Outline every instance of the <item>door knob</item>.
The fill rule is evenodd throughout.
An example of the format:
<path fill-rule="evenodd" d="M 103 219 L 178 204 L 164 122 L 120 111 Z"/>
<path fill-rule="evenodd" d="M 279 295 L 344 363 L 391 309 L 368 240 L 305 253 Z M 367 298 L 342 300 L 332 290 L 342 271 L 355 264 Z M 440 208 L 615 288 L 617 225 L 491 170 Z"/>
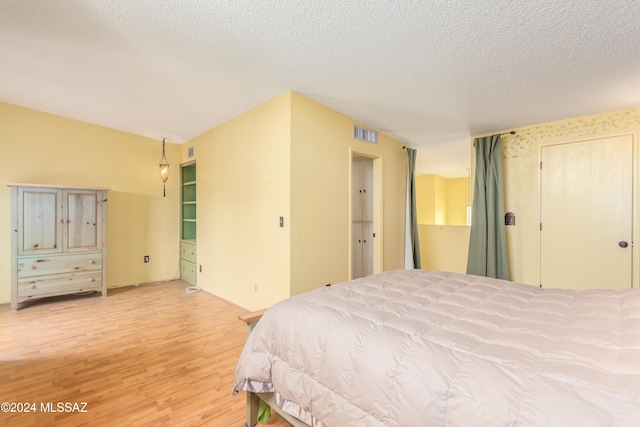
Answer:
<path fill-rule="evenodd" d="M 621 241 L 618 243 L 621 248 L 625 248 L 628 247 L 628 242 L 624 241 Z"/>

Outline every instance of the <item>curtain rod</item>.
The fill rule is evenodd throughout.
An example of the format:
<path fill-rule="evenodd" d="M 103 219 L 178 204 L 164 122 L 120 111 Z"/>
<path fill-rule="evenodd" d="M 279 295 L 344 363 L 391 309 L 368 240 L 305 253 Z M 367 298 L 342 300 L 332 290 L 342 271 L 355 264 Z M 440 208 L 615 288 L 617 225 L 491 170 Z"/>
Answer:
<path fill-rule="evenodd" d="M 512 135 L 516 134 L 516 131 L 514 130 L 511 131 L 503 133 L 498 134 L 501 136 L 510 134 Z M 403 150 L 407 148 L 408 147 L 404 146 L 402 148 Z M 475 147 L 475 142 L 474 145 Z"/>
<path fill-rule="evenodd" d="M 508 132 L 497 134 L 500 136 L 511 134 L 512 135 L 516 134 L 516 132 L 517 131 L 513 130 Z M 473 147 L 475 147 L 475 142 L 474 140 Z"/>

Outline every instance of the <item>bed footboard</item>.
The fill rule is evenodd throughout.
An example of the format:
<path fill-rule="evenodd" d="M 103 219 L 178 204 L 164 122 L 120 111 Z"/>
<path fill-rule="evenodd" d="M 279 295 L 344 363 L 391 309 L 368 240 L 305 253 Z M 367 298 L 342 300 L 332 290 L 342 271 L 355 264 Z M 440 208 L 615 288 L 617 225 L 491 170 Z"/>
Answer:
<path fill-rule="evenodd" d="M 283 412 L 277 407 L 273 393 L 262 394 L 258 395 L 251 392 L 246 392 L 246 423 L 245 427 L 255 427 L 258 421 L 258 417 L 260 400 L 262 400 L 270 406 L 273 411 L 277 413 L 294 427 L 309 427 L 307 424 L 292 416 Z M 249 335 L 266 310 L 267 309 L 253 312 L 238 316 L 240 320 L 246 323 L 247 327 L 247 335 Z"/>
<path fill-rule="evenodd" d="M 258 419 L 259 404 L 260 400 L 254 393 L 246 392 L 246 427 L 256 427 Z M 261 311 L 251 312 L 243 315 L 239 315 L 238 318 L 247 324 L 247 335 L 249 335 L 259 320 L 266 310 L 259 310 Z"/>
<path fill-rule="evenodd" d="M 262 316 L 266 311 L 266 308 L 262 310 L 248 313 L 238 316 L 238 319 L 246 323 L 247 327 L 247 335 L 249 335 L 255 326 Z"/>

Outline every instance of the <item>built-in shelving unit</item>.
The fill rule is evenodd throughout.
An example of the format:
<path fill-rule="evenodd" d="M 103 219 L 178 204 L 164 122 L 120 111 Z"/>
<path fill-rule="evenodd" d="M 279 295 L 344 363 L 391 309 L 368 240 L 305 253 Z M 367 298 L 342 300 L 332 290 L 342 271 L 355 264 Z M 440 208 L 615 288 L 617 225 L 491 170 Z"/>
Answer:
<path fill-rule="evenodd" d="M 192 284 L 196 284 L 197 272 L 196 245 L 197 223 L 196 174 L 196 162 L 191 162 L 182 165 L 181 170 L 182 193 L 181 202 L 181 258 L 180 262 L 181 272 L 181 279 Z"/>

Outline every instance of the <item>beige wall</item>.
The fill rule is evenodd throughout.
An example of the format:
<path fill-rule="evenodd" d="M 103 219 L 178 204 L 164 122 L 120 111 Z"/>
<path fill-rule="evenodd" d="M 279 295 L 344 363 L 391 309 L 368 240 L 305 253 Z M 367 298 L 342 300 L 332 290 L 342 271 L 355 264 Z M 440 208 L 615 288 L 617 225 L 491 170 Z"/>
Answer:
<path fill-rule="evenodd" d="M 539 148 L 545 144 L 574 141 L 604 136 L 633 133 L 636 155 L 634 162 L 637 168 L 637 143 L 640 130 L 640 108 L 629 109 L 516 128 L 516 135 L 503 135 L 503 171 L 505 198 L 505 211 L 515 212 L 516 218 L 516 226 L 506 226 L 508 255 L 512 280 L 535 285 L 539 285 L 539 245 L 538 188 Z M 472 166 L 476 160 L 472 149 Z M 634 229 L 637 230 L 638 219 L 636 216 Z M 637 271 L 637 255 L 633 267 Z M 634 286 L 638 286 L 637 275 L 634 280 Z M 640 194 L 636 193 L 636 200 Z M 635 185 L 638 192 L 639 186 Z"/>
<path fill-rule="evenodd" d="M 382 242 L 383 270 L 404 268 L 404 240 L 407 155 L 401 144 L 383 134 L 379 134 L 379 144 L 372 144 L 352 139 L 352 127 L 355 121 L 348 117 L 298 94 L 292 93 L 291 200 L 291 293 L 296 294 L 324 285 L 349 280 L 350 216 L 350 176 L 352 152 L 380 158 L 382 166 L 382 193 L 384 210 L 381 215 L 385 229 L 376 231 L 376 243 Z"/>
<path fill-rule="evenodd" d="M 167 197 L 163 197 L 158 165 L 160 161 L 162 146 L 159 141 L 0 102 L 0 225 L 0 278 L 0 304 L 10 301 L 10 192 L 7 183 L 37 183 L 55 185 L 109 187 L 108 216 L 108 288 L 169 279 L 178 276 L 179 232 L 179 176 L 177 166 L 179 162 L 179 149 L 177 145 L 167 144 L 167 157 L 172 168 L 167 187 Z M 143 255 L 150 255 L 151 263 L 143 263 Z"/>

